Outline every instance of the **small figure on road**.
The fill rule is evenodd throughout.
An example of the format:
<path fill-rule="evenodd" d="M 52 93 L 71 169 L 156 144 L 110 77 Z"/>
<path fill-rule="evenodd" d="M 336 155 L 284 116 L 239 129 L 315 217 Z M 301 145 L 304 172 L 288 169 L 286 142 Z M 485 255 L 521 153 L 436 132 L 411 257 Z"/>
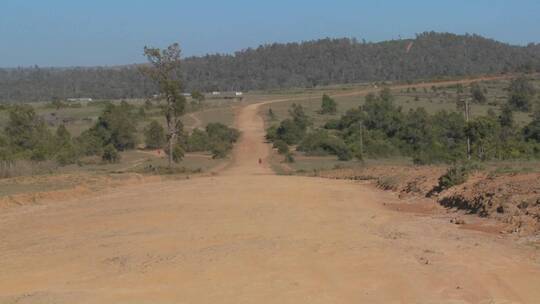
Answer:
<path fill-rule="evenodd" d="M 263 164 L 262 163 L 262 159 L 260 157 L 258 160 L 259 165 Z"/>

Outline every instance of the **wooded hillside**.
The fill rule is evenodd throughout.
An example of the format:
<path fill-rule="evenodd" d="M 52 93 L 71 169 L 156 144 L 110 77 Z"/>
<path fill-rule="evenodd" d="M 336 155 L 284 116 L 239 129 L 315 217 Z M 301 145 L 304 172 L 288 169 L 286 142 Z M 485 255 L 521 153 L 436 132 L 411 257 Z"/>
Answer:
<path fill-rule="evenodd" d="M 183 66 L 186 91 L 197 90 L 207 91 L 218 90 L 244 90 L 301 87 L 371 81 L 404 81 L 440 77 L 500 73 L 514 71 L 540 71 L 540 44 L 531 44 L 525 47 L 511 45 L 474 35 L 462 35 L 429 32 L 418 35 L 415 39 L 389 41 L 374 43 L 359 41 L 352 39 L 324 39 L 299 43 L 271 44 L 243 50 L 231 55 L 220 54 L 185 58 Z M 115 67 L 69 68 L 30 68 L 0 69 L 0 101 L 33 101 L 82 97 L 101 99 L 110 99 L 146 97 L 155 93 L 154 86 L 141 75 L 136 65 Z"/>

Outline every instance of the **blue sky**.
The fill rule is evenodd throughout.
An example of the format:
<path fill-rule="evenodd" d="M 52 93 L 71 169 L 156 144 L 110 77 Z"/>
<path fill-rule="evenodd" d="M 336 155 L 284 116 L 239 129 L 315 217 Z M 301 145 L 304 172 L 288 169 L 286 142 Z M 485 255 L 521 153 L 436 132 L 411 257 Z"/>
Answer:
<path fill-rule="evenodd" d="M 467 0 L 438 1 L 434 0 L 382 1 L 369 1 L 337 0 L 331 1 L 309 0 L 274 0 L 270 1 L 226 0 L 220 1 L 121 0 L 0 0 L 0 67 L 28 66 L 36 64 L 42 66 L 67 66 L 110 65 L 143 62 L 142 50 L 145 45 L 163 47 L 175 41 L 180 42 L 185 55 L 231 52 L 265 43 L 297 41 L 329 37 L 352 37 L 374 41 L 412 37 L 417 33 L 430 30 L 459 33 L 477 33 L 487 37 L 515 44 L 525 44 L 529 42 L 540 42 L 540 1 L 536 0 Z"/>

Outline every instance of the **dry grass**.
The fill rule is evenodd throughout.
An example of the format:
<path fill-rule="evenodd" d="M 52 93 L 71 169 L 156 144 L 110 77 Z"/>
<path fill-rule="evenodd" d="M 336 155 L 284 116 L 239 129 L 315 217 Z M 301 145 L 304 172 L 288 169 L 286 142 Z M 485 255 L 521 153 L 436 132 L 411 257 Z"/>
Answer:
<path fill-rule="evenodd" d="M 302 100 L 281 102 L 276 104 L 266 105 L 262 108 L 262 112 L 266 113 L 271 107 L 278 121 L 288 117 L 288 111 L 293 103 L 301 104 L 305 109 L 307 114 L 312 117 L 315 126 L 321 126 L 329 119 L 334 118 L 338 118 L 349 109 L 356 108 L 364 103 L 364 96 L 333 96 L 338 105 L 338 112 L 334 115 L 320 115 L 318 112 L 320 109 L 322 94 L 326 93 L 330 95 L 342 93 L 347 90 L 354 89 L 354 86 L 345 87 L 343 91 L 335 87 L 329 88 L 283 91 L 279 94 L 277 98 L 293 98 L 306 97 Z M 453 87 L 447 87 L 437 86 L 435 91 L 430 88 L 419 88 L 413 91 L 414 84 L 412 84 L 408 93 L 406 89 L 393 90 L 396 105 L 401 106 L 404 112 L 421 107 L 425 108 L 427 112 L 432 114 L 442 110 L 451 111 L 456 111 L 457 88 Z M 507 98 L 507 93 L 506 89 L 509 85 L 509 80 L 505 79 L 480 82 L 480 85 L 488 89 L 487 97 L 488 103 L 482 105 L 474 104 L 471 107 L 471 116 L 477 116 L 486 115 L 490 109 L 498 113 L 499 106 L 505 102 Z M 515 112 L 514 116 L 517 123 L 523 125 L 530 121 L 530 113 Z M 532 82 L 540 91 L 540 79 L 537 79 Z M 464 93 L 468 92 L 470 86 L 464 86 Z M 358 89 L 363 87 L 355 87 Z"/>
<path fill-rule="evenodd" d="M 32 201 L 36 194 L 41 199 L 56 195 L 76 195 L 88 192 L 93 192 L 135 181 L 140 182 L 146 180 L 140 175 L 150 175 L 173 174 L 172 178 L 180 178 L 184 176 L 207 172 L 225 163 L 227 159 L 212 159 L 209 154 L 195 153 L 190 153 L 186 155 L 183 161 L 176 165 L 172 171 L 152 169 L 166 168 L 168 162 L 165 158 L 155 156 L 145 151 L 129 151 L 120 153 L 122 158 L 121 163 L 113 164 L 102 163 L 98 158 L 86 159 L 88 163 L 83 166 L 75 165 L 47 170 L 46 163 L 40 163 L 18 162 L 14 169 L 18 171 L 0 180 L 0 206 L 6 197 L 10 197 L 23 204 L 28 200 Z"/>
<path fill-rule="evenodd" d="M 51 161 L 41 162 L 37 162 L 26 160 L 19 160 L 15 161 L 0 161 L 0 179 L 5 178 L 9 178 L 21 176 L 33 175 L 46 174 L 51 173 L 57 170 L 58 166 L 55 162 Z"/>

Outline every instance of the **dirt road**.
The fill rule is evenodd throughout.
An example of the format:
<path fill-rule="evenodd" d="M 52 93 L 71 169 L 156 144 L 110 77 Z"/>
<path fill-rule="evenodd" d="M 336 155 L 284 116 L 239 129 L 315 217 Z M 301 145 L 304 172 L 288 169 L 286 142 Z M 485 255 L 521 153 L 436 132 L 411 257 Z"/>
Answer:
<path fill-rule="evenodd" d="M 192 129 L 201 128 L 203 127 L 202 121 L 193 113 L 191 113 L 187 115 L 189 116 L 192 121 L 193 119 L 193 124 L 188 128 Z"/>
<path fill-rule="evenodd" d="M 397 202 L 394 196 L 355 182 L 312 178 L 274 175 L 265 163 L 259 165 L 257 160 L 268 156 L 269 148 L 263 141 L 263 121 L 257 114 L 259 105 L 251 104 L 242 109 L 237 117 L 237 125 L 244 134 L 235 149 L 233 164 L 217 176 L 123 187 L 90 198 L 10 209 L 0 214 L 0 303 L 311 303 L 540 303 L 540 267 L 537 250 L 494 235 L 460 229 L 445 217 L 423 216 L 391 210 L 384 205 Z"/>

